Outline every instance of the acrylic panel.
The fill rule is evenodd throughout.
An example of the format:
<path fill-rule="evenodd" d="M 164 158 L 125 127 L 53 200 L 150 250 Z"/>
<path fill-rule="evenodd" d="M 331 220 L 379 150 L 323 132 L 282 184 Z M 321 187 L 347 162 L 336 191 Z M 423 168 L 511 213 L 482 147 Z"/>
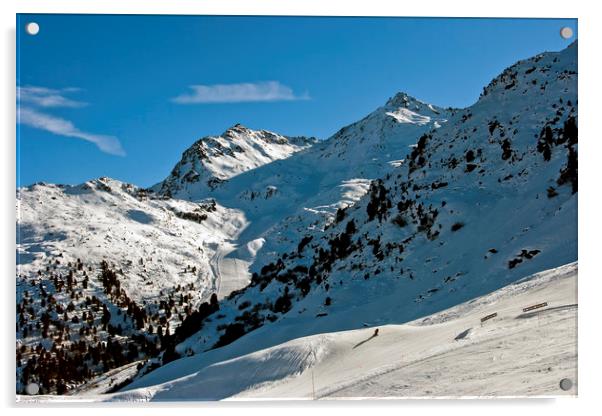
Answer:
<path fill-rule="evenodd" d="M 578 177 L 577 19 L 570 19 L 101 15 L 21 14 L 17 16 L 17 150 L 16 393 L 19 401 L 196 401 L 236 399 L 288 399 L 321 400 L 361 398 L 514 397 L 577 395 L 577 216 Z"/>

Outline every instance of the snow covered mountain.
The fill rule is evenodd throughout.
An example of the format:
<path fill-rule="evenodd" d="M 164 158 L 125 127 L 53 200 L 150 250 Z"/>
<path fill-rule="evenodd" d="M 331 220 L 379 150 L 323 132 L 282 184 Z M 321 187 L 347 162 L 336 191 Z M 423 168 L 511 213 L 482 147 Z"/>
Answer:
<path fill-rule="evenodd" d="M 194 203 L 182 200 L 158 198 L 151 192 L 110 178 L 101 178 L 75 186 L 39 184 L 18 190 L 18 274 L 30 275 L 46 269 L 50 259 L 55 266 L 69 263 L 76 264 L 78 258 L 83 262 L 98 265 L 104 260 L 116 265 L 127 278 L 123 280 L 122 286 L 133 300 L 141 302 L 175 286 L 194 284 L 196 299 L 208 299 L 213 281 L 209 260 L 217 247 L 233 236 L 245 222 L 236 212 L 222 207 L 212 201 Z"/>
<path fill-rule="evenodd" d="M 121 366 L 147 359 L 161 351 L 161 343 L 195 311 L 214 302 L 212 294 L 224 295 L 249 283 L 247 268 L 238 280 L 223 282 L 214 265 L 247 223 L 243 212 L 223 207 L 212 198 L 192 201 L 166 197 L 165 193 L 175 193 L 184 184 L 203 188 L 214 186 L 232 176 L 311 146 L 315 139 L 289 138 L 265 131 L 253 131 L 237 125 L 218 137 L 203 138 L 186 151 L 164 186 L 161 194 L 108 178 L 102 178 L 74 186 L 38 184 L 17 190 L 17 391 L 24 389 L 23 379 L 38 380 L 45 392 L 64 392 L 68 381 L 71 387 Z M 74 372 L 62 378 L 60 368 L 76 365 Z M 79 352 L 62 354 L 79 344 Z M 86 363 L 83 367 L 78 364 L 84 356 Z"/>
<path fill-rule="evenodd" d="M 316 142 L 316 138 L 296 137 L 287 137 L 264 130 L 256 131 L 246 128 L 238 123 L 219 136 L 209 136 L 200 139 L 184 152 L 181 159 L 176 165 L 167 179 L 153 188 L 162 194 L 181 199 L 198 199 L 197 196 L 217 187 L 223 182 L 241 173 L 280 159 L 286 158 L 292 154 L 310 146 Z"/>
<path fill-rule="evenodd" d="M 37 379 L 45 391 L 63 392 L 68 381 L 73 386 L 116 367 L 150 357 L 160 352 L 161 339 L 179 326 L 188 314 L 210 300 L 218 285 L 209 263 L 218 249 L 244 226 L 244 218 L 237 212 L 220 206 L 211 200 L 195 203 L 182 200 L 160 198 L 147 190 L 108 178 L 101 178 L 76 186 L 37 184 L 17 191 L 17 391 L 23 390 L 23 379 Z M 73 374 L 64 369 L 74 367 Z M 82 357 L 87 363 L 81 366 Z"/>
<path fill-rule="evenodd" d="M 325 220 L 331 218 L 338 209 L 354 203 L 367 191 L 371 180 L 380 177 L 394 170 L 400 163 L 399 159 L 415 142 L 417 137 L 444 124 L 449 116 L 450 111 L 424 103 L 403 93 L 399 93 L 363 119 L 342 129 L 330 138 L 289 156 L 240 173 L 220 183 L 219 187 L 208 187 L 178 179 L 181 187 L 174 187 L 174 173 L 164 181 L 153 188 L 160 194 L 169 196 L 174 194 L 192 201 L 213 198 L 223 205 L 241 212 L 247 220 L 248 226 L 242 229 L 235 246 L 228 248 L 227 258 L 251 264 L 256 255 L 260 255 L 255 264 L 262 264 L 272 259 L 275 253 L 285 251 L 296 245 L 299 234 L 310 228 L 323 226 Z M 196 148 L 196 144 L 187 151 L 173 170 L 177 173 L 181 171 L 181 166 L 190 166 L 190 150 Z M 260 133 L 244 129 L 247 135 Z"/>
<path fill-rule="evenodd" d="M 267 166 L 265 170 L 256 170 L 248 173 L 255 183 L 264 183 L 266 179 L 272 181 L 272 186 L 283 190 L 270 202 L 279 207 L 279 221 L 263 230 L 260 236 L 266 242 L 264 249 L 260 251 L 255 265 L 264 265 L 275 259 L 274 254 L 289 251 L 297 247 L 299 236 L 309 229 L 321 228 L 328 221 L 333 219 L 338 209 L 344 208 L 356 202 L 368 191 L 371 181 L 395 171 L 403 161 L 399 159 L 414 145 L 418 137 L 445 124 L 453 111 L 427 104 L 404 93 L 398 93 L 385 104 L 361 120 L 343 128 L 330 138 L 303 153 L 282 161 L 281 166 Z M 281 210 L 291 196 L 304 195 L 293 199 L 295 204 L 289 210 Z M 249 227 L 248 231 L 241 235 L 243 244 L 245 238 L 258 228 Z M 296 172 L 295 176 L 274 172 L 278 168 L 287 172 Z M 245 207 L 246 212 L 253 211 L 252 207 Z M 274 171 L 266 178 L 265 171 Z M 262 204 L 261 209 L 265 210 L 267 204 Z M 307 178 L 311 178 L 312 182 L 307 183 Z M 299 172 L 303 173 L 301 181 Z M 250 239 L 258 237 L 253 235 Z"/>
<path fill-rule="evenodd" d="M 200 331 L 177 346 L 179 354 L 214 354 L 214 349 L 232 343 L 228 357 L 234 358 L 247 348 L 260 348 L 314 334 L 354 329 L 366 325 L 400 324 L 431 314 L 493 291 L 538 271 L 554 268 L 575 261 L 577 257 L 577 115 L 576 44 L 559 53 L 548 53 L 517 63 L 491 82 L 477 103 L 467 109 L 455 111 L 445 124 L 422 135 L 400 166 L 394 171 L 371 183 L 368 194 L 346 209 L 340 209 L 326 229 L 316 228 L 298 236 L 295 249 L 280 253 L 276 261 L 256 266 L 251 285 L 220 302 L 219 310 L 204 321 Z M 244 335 L 260 329 L 269 341 L 248 343 Z M 153 385 L 157 380 L 152 374 L 132 386 Z"/>
<path fill-rule="evenodd" d="M 172 381 L 214 365 L 265 350 L 261 360 L 283 378 L 302 372 L 319 361 L 279 362 L 280 353 L 307 342 L 305 353 L 320 351 L 320 334 L 355 330 L 366 326 L 401 325 L 490 293 L 532 274 L 573 262 L 577 260 L 577 44 L 560 52 L 544 54 L 516 63 L 486 86 L 478 102 L 466 109 L 442 109 L 400 93 L 363 119 L 344 128 L 327 140 L 291 138 L 235 126 L 218 137 L 203 138 L 186 151 L 167 179 L 147 190 L 106 178 L 73 187 L 40 184 L 18 190 L 19 227 L 17 285 L 18 383 L 33 379 L 45 386 L 45 392 L 63 392 L 95 377 L 103 392 L 121 387 L 103 384 L 108 370 L 116 381 L 135 380 L 126 389 L 177 386 L 170 397 L 190 398 L 186 382 Z M 57 382 L 55 369 L 78 360 L 84 364 Z M 259 379 L 244 388 L 262 396 Z M 215 393 L 222 384 L 209 387 L 204 380 L 203 388 Z M 244 394 L 242 390 L 230 394 L 218 393 L 213 398 Z M 43 372 L 53 374 L 48 381 L 38 379 Z"/>

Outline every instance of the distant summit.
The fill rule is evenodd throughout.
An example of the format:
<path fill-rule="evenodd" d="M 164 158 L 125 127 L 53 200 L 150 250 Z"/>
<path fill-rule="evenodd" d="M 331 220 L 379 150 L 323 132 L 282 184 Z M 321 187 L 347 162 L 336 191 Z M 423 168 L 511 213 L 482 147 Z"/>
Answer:
<path fill-rule="evenodd" d="M 288 137 L 265 130 L 253 130 L 240 124 L 235 124 L 219 136 L 209 136 L 201 138 L 184 152 L 180 161 L 176 164 L 169 177 L 164 181 L 154 186 L 152 189 L 167 196 L 175 196 L 180 194 L 187 199 L 191 199 L 196 195 L 215 188 L 221 183 L 239 174 L 277 160 L 286 158 L 292 154 L 311 146 L 318 140 L 314 138 L 302 137 Z"/>

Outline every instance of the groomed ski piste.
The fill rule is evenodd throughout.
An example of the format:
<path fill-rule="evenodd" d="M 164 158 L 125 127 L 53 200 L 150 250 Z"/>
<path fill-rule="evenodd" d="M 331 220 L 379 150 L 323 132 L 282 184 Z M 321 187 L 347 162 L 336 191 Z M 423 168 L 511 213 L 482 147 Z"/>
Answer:
<path fill-rule="evenodd" d="M 124 401 L 128 402 L 173 401 L 285 399 L 294 400 L 324 400 L 361 398 L 472 397 L 508 397 L 577 395 L 577 262 L 532 275 L 488 294 L 426 317 L 401 325 L 380 325 L 376 336 L 374 327 L 308 336 L 227 360 L 213 362 L 205 355 L 180 359 L 153 372 L 151 380 L 161 378 L 169 381 L 112 394 L 98 395 L 81 393 L 76 396 L 17 396 L 20 402 L 54 401 L 69 402 Z M 570 390 L 562 390 L 558 383 L 566 378 L 573 382 Z M 220 348 L 231 349 L 236 343 Z"/>

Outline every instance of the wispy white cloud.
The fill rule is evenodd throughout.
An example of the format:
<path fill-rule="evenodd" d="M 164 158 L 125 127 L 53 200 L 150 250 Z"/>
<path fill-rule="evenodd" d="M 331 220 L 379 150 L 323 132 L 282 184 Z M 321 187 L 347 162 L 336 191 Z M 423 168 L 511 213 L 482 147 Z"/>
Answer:
<path fill-rule="evenodd" d="M 296 95 L 291 88 L 276 81 L 264 81 L 266 82 L 226 84 L 202 85 L 192 85 L 188 87 L 193 91 L 178 96 L 172 99 L 173 102 L 180 104 L 221 103 L 288 101 L 309 99 L 308 94 Z"/>
<path fill-rule="evenodd" d="M 17 86 L 17 97 L 18 103 L 17 122 L 32 127 L 50 132 L 57 135 L 81 139 L 95 144 L 101 151 L 114 155 L 125 156 L 125 152 L 119 140 L 112 136 L 95 134 L 80 130 L 70 121 L 47 113 L 46 109 L 63 107 L 74 108 L 86 106 L 87 103 L 66 98 L 65 94 L 80 91 L 76 88 L 51 89 L 46 87 L 30 86 Z M 43 112 L 37 108 L 44 108 Z"/>
<path fill-rule="evenodd" d="M 125 156 L 125 152 L 117 138 L 110 136 L 94 134 L 86 132 L 80 130 L 69 121 L 64 119 L 40 112 L 32 108 L 21 106 L 18 110 L 18 122 L 25 125 L 50 132 L 57 135 L 76 138 L 91 142 L 95 144 L 102 152 L 120 156 Z"/>
<path fill-rule="evenodd" d="M 66 94 L 79 91 L 79 89 L 74 88 L 54 89 L 32 86 L 17 86 L 17 97 L 20 102 L 42 107 L 69 107 L 74 108 L 86 106 L 88 103 L 74 100 L 65 96 Z"/>

